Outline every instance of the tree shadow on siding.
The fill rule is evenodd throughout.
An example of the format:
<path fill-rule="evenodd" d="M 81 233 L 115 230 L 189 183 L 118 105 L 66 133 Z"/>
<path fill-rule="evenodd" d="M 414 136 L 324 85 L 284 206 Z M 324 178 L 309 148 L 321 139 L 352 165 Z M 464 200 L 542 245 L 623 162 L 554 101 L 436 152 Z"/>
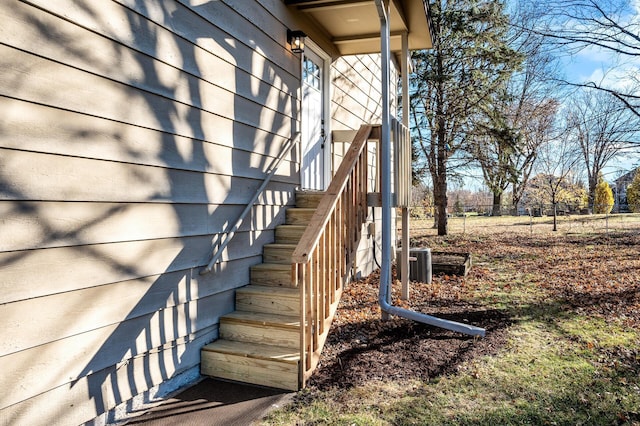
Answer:
<path fill-rule="evenodd" d="M 188 243 L 181 242 L 182 247 L 167 268 L 142 296 L 130 313 L 107 337 L 77 377 L 77 381 L 87 377 L 89 396 L 94 402 L 96 413 L 103 413 L 134 396 L 145 392 L 184 369 L 183 360 L 196 356 L 190 343 L 196 340 L 196 317 L 199 303 L 194 285 L 193 256 Z M 182 202 L 195 205 L 194 218 L 175 210 L 179 236 L 189 235 L 189 220 L 208 216 L 208 197 L 203 173 L 187 173 L 191 171 L 210 168 L 203 147 L 204 134 L 199 109 L 177 104 L 178 92 L 186 79 L 187 96 L 194 105 L 201 105 L 200 86 L 195 80 L 178 74 L 177 81 L 167 81 L 165 76 L 160 75 L 154 63 L 154 58 L 160 58 L 164 42 L 169 49 L 171 40 L 159 41 L 159 35 L 164 30 L 148 20 L 147 16 L 159 10 L 149 10 L 143 2 L 139 1 L 135 5 L 136 15 L 129 13 L 129 28 L 135 39 L 136 47 L 142 43 L 150 45 L 144 56 L 135 57 L 142 72 L 142 79 L 131 84 L 150 90 L 133 95 L 142 99 L 156 120 L 161 136 L 161 150 L 157 157 L 164 165 L 169 189 L 168 193 L 159 193 L 154 196 L 166 202 Z M 170 12 L 164 4 L 157 7 L 162 14 L 158 22 L 170 22 Z M 186 152 L 180 150 L 186 145 L 177 143 L 178 136 L 190 139 Z M 184 63 L 193 53 L 180 48 Z M 182 192 L 186 183 L 188 183 L 188 192 Z M 180 128 L 186 123 L 189 129 Z"/>
<path fill-rule="evenodd" d="M 380 85 L 372 84 L 364 85 L 358 85 L 358 81 L 367 80 L 356 68 L 356 66 L 368 69 L 366 64 L 363 63 L 363 57 L 371 61 L 372 59 L 366 56 L 357 55 L 351 57 L 337 59 L 341 63 L 337 67 L 332 79 L 332 83 L 335 88 L 333 96 L 334 98 L 333 103 L 340 106 L 349 105 L 354 105 L 352 111 L 344 111 L 344 109 L 336 108 L 333 119 L 338 121 L 348 128 L 354 130 L 358 128 L 361 122 L 375 124 L 379 124 L 382 111 L 382 107 L 381 92 L 377 89 Z M 362 117 L 353 112 L 358 110 L 366 111 L 367 115 Z M 366 99 L 366 103 L 362 103 L 361 99 Z M 373 72 L 372 75 L 380 75 Z"/>
<path fill-rule="evenodd" d="M 79 376 L 88 375 L 90 396 L 94 400 L 97 412 L 104 412 L 112 407 L 104 402 L 111 399 L 117 404 L 127 401 L 128 396 L 145 392 L 159 382 L 157 375 L 164 381 L 199 364 L 200 347 L 217 336 L 218 317 L 233 310 L 233 288 L 224 288 L 217 278 L 228 268 L 234 268 L 231 260 L 233 253 L 227 255 L 229 262 L 217 265 L 211 276 L 200 277 L 197 272 L 208 259 L 211 249 L 219 243 L 222 229 L 214 229 L 207 250 L 194 253 L 194 248 L 185 244 L 172 263 L 189 266 L 165 284 L 164 273 L 140 300 L 134 309 L 146 307 L 157 298 L 157 290 L 163 291 L 167 299 L 176 299 L 174 311 L 183 309 L 182 313 L 172 312 L 161 305 L 156 307 L 150 321 L 142 321 L 132 329 L 132 321 L 122 322 L 105 341 Z M 210 221 L 209 204 L 236 204 L 246 202 L 262 181 L 249 169 L 253 166 L 241 162 L 247 157 L 235 147 L 236 141 L 248 139 L 251 152 L 261 150 L 254 146 L 260 132 L 266 146 L 264 150 L 273 156 L 274 150 L 269 148 L 270 143 L 284 142 L 281 128 L 287 124 L 273 121 L 269 130 L 255 129 L 241 120 L 260 122 L 263 114 L 279 116 L 263 107 L 273 88 L 264 86 L 251 100 L 234 94 L 232 141 L 221 141 L 232 145 L 230 184 L 223 177 L 216 183 L 215 168 L 207 159 L 212 153 L 206 150 L 206 144 L 215 143 L 216 130 L 206 127 L 211 114 L 218 114 L 208 104 L 218 105 L 203 94 L 212 82 L 204 80 L 208 73 L 200 68 L 198 54 L 202 54 L 201 47 L 194 45 L 187 49 L 180 49 L 182 64 L 191 64 L 191 76 L 186 76 L 190 102 L 193 106 L 185 117 L 192 140 L 189 156 L 182 156 L 183 163 L 166 170 L 171 190 L 168 200 L 181 200 L 180 188 L 184 188 L 184 176 L 181 170 L 192 170 L 190 162 L 204 162 L 204 171 L 189 181 L 189 193 L 200 210 L 196 215 Z M 246 62 L 246 71 L 235 66 L 235 88 L 251 87 L 255 83 L 249 73 L 257 66 L 252 56 L 247 60 L 242 55 L 249 49 L 238 40 L 212 36 L 207 27 L 206 15 L 233 13 L 224 3 L 214 1 L 190 8 L 181 4 L 172 10 L 162 5 L 162 22 L 171 23 L 174 38 L 195 36 L 198 40 L 211 39 L 226 51 L 237 63 Z M 158 156 L 166 165 L 176 162 L 175 154 L 179 149 L 175 142 L 175 135 L 181 133 L 173 124 L 180 114 L 178 110 L 159 108 L 152 98 L 148 103 L 163 131 L 163 150 Z M 164 47 L 146 18 L 129 21 L 132 32 L 142 39 L 153 40 L 158 54 Z M 291 198 L 292 186 L 275 185 L 261 201 L 267 204 L 287 204 Z M 120 363 L 133 354 L 125 377 L 118 373 L 118 364 L 92 374 L 93 364 L 102 358 L 105 353 Z M 139 63 L 144 70 L 144 86 L 159 87 L 168 92 L 176 89 L 166 84 L 149 63 Z M 255 230 L 250 232 L 249 246 L 260 247 L 269 240 Z M 193 216 L 185 216 L 175 212 L 180 228 L 188 228 Z M 244 278 L 236 286 L 249 283 L 248 266 L 245 262 L 242 270 L 235 272 Z M 266 169 L 271 159 L 263 155 L 256 167 L 258 171 Z M 183 281 L 194 284 L 186 286 L 187 294 L 179 301 L 179 284 Z M 143 2 L 137 2 L 137 11 L 145 16 L 150 16 Z M 268 67 L 263 70 L 262 78 L 268 81 L 273 78 Z M 141 335 L 146 339 L 143 350 L 136 354 Z M 223 191 L 221 199 L 211 200 L 212 191 Z M 260 263 L 260 249 L 248 263 Z M 278 110 L 289 100 L 284 96 L 279 96 Z M 252 229 L 269 227 L 268 223 L 257 224 L 254 219 Z M 136 368 L 134 359 L 143 356 L 143 366 Z M 235 214 L 226 223 L 227 230 L 234 224 Z M 102 391 L 107 387 L 114 393 L 106 398 Z M 151 336 L 160 332 L 159 342 Z M 259 116 L 254 117 L 247 110 L 256 112 Z M 240 177 L 246 174 L 250 175 L 247 180 Z M 158 351 L 157 358 L 152 355 L 153 351 Z M 175 342 L 184 341 L 183 347 Z M 139 376 L 142 369 L 143 381 Z"/>
<path fill-rule="evenodd" d="M 264 83 L 250 98 L 233 93 L 234 105 L 228 131 L 213 129 L 208 125 L 221 120 L 209 90 L 216 84 L 199 64 L 207 48 L 190 44 L 188 34 L 195 34 L 196 39 L 210 39 L 225 50 L 231 61 L 244 62 L 244 69 L 236 68 L 232 85 L 245 88 L 257 83 L 249 74 L 264 61 L 261 78 L 265 82 L 273 81 L 287 72 L 263 56 L 258 60 L 241 57 L 249 50 L 259 50 L 260 46 L 247 46 L 232 37 L 214 37 L 207 31 L 197 34 L 197 28 L 207 29 L 203 15 L 233 12 L 224 3 L 213 1 L 194 8 L 184 3 L 154 5 L 150 10 L 145 2 L 135 0 L 126 11 L 127 23 L 132 39 L 126 41 L 126 35 L 104 33 L 117 47 L 113 65 L 132 57 L 141 71 L 141 77 L 123 82 L 132 100 L 147 106 L 157 127 L 143 130 L 159 138 L 160 148 L 155 161 L 140 168 L 162 168 L 168 190 L 157 188 L 145 199 L 110 200 L 111 205 L 64 235 L 59 234 L 54 223 L 49 223 L 30 202 L 17 202 L 18 213 L 40 218 L 44 238 L 40 245 L 46 247 L 60 247 L 60 241 L 82 256 L 94 259 L 96 268 L 119 272 L 111 275 L 124 277 L 133 286 L 142 281 L 151 281 L 147 289 L 118 324 L 88 324 L 84 330 L 113 329 L 81 366 L 72 365 L 76 354 L 50 365 L 67 377 L 73 374 L 72 389 L 82 381 L 98 415 L 198 365 L 200 347 L 217 336 L 218 316 L 233 310 L 233 288 L 249 283 L 249 264 L 260 263 L 260 247 L 272 238 L 272 222 L 283 219 L 277 205 L 291 203 L 295 179 L 284 178 L 273 185 L 262 199 L 264 215 L 254 210 L 243 230 L 245 237 L 240 244 L 230 246 L 223 260 L 209 276 L 201 277 L 197 272 L 207 263 L 211 248 L 217 244 L 220 232 L 232 226 L 237 214 L 261 182 L 259 176 L 266 168 L 295 127 L 296 108 L 295 89 L 285 82 L 294 80 L 289 75 L 279 90 Z M 87 240 L 84 232 L 109 221 L 112 217 L 142 203 L 168 204 L 173 212 L 160 219 L 175 228 L 175 236 L 154 237 L 152 247 L 164 247 L 159 242 L 174 240 L 180 247 L 172 258 L 163 262 L 155 275 L 135 263 L 155 253 L 141 253 L 138 258 L 125 261 L 105 254 L 101 246 L 116 242 Z M 230 175 L 217 174 L 208 149 L 215 142 L 232 146 Z M 175 79 L 159 73 L 156 58 L 166 60 L 172 54 L 179 54 L 172 60 L 189 70 L 181 73 L 173 64 Z M 30 196 L 11 189 L 10 176 L 0 178 L 0 189 L 5 199 L 28 200 Z M 236 118 L 251 116 L 243 105 L 252 104 L 256 123 L 262 123 L 262 113 L 275 118 L 258 130 Z M 142 155 L 116 132 L 106 136 L 119 140 L 124 156 L 133 159 Z M 291 114 L 275 114 L 263 107 L 274 90 L 278 99 L 275 110 L 283 110 L 290 103 Z M 108 17 L 97 6 L 84 10 L 97 23 L 109 28 Z M 86 128 L 76 134 L 77 139 L 89 144 L 105 130 Z M 92 54 L 68 41 L 70 56 L 90 61 Z M 137 166 L 129 163 L 133 178 L 141 185 L 154 185 L 143 172 L 136 174 Z M 2 260 L 8 265 L 31 255 L 25 250 L 19 250 Z M 74 306 L 58 314 L 61 328 L 75 313 Z M 36 27 L 43 38 L 57 32 L 54 28 L 41 24 Z M 130 123 L 120 122 L 113 128 L 140 127 L 132 115 Z M 252 164 L 243 163 L 253 152 L 266 152 Z M 298 171 L 294 157 L 287 173 L 293 175 Z M 119 304 L 119 294 L 113 294 L 110 303 Z M 194 232 L 194 222 L 206 224 Z M 110 158 L 95 158 L 99 161 L 118 161 Z M 200 28 L 189 25 L 200 20 Z M 140 50 L 133 53 L 127 43 Z M 105 288 L 118 283 L 104 282 Z M 235 149 L 236 143 L 243 144 L 244 148 Z"/>

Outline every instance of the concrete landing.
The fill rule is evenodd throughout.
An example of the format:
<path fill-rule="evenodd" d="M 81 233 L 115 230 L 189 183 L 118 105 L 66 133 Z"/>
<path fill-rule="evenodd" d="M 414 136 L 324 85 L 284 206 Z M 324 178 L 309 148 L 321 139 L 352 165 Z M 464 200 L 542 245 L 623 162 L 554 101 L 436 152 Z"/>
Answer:
<path fill-rule="evenodd" d="M 127 425 L 162 426 L 177 425 L 235 425 L 242 426 L 249 425 L 263 418 L 272 409 L 286 404 L 295 393 L 285 391 L 207 378 L 202 381 L 163 402 L 141 415 L 126 422 Z"/>

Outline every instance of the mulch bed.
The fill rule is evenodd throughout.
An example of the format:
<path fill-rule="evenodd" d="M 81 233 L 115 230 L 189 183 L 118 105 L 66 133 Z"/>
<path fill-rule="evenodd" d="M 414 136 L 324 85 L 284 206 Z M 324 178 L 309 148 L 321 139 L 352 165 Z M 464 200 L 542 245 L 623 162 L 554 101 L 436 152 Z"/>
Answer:
<path fill-rule="evenodd" d="M 396 317 L 383 321 L 377 304 L 379 273 L 374 273 L 365 279 L 350 283 L 344 292 L 339 309 L 323 351 L 319 367 L 314 373 L 308 384 L 312 388 L 323 390 L 334 387 L 347 388 L 361 385 L 369 381 L 407 380 L 416 379 L 425 381 L 443 375 L 455 372 L 461 363 L 477 357 L 496 353 L 506 342 L 506 328 L 511 322 L 505 313 L 497 310 L 486 310 L 453 298 L 440 300 L 437 306 L 428 307 L 432 297 L 431 292 L 422 291 L 420 283 L 412 283 L 411 308 L 422 305 L 420 312 L 459 322 L 481 326 L 487 330 L 486 338 L 477 338 Z"/>

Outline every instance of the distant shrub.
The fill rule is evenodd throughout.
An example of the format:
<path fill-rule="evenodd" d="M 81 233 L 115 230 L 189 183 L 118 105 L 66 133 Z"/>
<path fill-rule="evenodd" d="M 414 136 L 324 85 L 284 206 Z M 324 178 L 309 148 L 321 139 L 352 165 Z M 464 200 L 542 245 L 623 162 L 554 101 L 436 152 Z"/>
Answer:
<path fill-rule="evenodd" d="M 594 204 L 594 212 L 600 214 L 606 214 L 610 213 L 613 207 L 614 201 L 613 192 L 609 184 L 606 181 L 602 180 L 596 185 Z"/>

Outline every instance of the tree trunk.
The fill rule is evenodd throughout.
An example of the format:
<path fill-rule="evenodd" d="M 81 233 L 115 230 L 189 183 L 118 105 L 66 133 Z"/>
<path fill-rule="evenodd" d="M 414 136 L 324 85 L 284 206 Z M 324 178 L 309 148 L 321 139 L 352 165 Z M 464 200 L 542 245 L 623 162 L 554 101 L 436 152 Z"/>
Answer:
<path fill-rule="evenodd" d="M 447 235 L 448 220 L 447 211 L 448 198 L 447 197 L 447 189 L 446 176 L 442 176 L 434 181 L 434 194 L 436 210 L 435 212 L 436 218 L 436 223 L 438 231 L 438 235 Z"/>
<path fill-rule="evenodd" d="M 432 176 L 434 187 L 434 195 L 436 208 L 438 236 L 442 236 L 447 235 L 448 229 L 447 207 L 448 203 L 447 194 L 447 158 L 448 160 L 446 125 L 447 119 L 444 111 L 445 99 L 444 101 L 445 91 L 442 80 L 438 81 L 438 93 L 436 107 L 436 146 L 437 148 L 432 159 L 436 161 L 433 168 L 435 172 Z M 443 57 L 439 54 L 437 57 L 437 67 L 439 75 L 444 75 Z"/>
<path fill-rule="evenodd" d="M 588 206 L 591 210 L 592 213 L 595 213 L 596 209 L 595 208 L 595 196 L 597 183 L 597 176 L 593 177 L 589 177 L 588 201 Z"/>
<path fill-rule="evenodd" d="M 501 207 L 502 195 L 500 192 L 499 194 L 495 193 L 493 195 L 493 201 L 492 216 L 501 216 Z"/>
<path fill-rule="evenodd" d="M 512 196 L 512 202 L 514 213 L 515 216 L 519 216 L 519 210 L 518 208 L 522 194 L 517 191 L 516 183 L 511 186 L 513 187 Z"/>

